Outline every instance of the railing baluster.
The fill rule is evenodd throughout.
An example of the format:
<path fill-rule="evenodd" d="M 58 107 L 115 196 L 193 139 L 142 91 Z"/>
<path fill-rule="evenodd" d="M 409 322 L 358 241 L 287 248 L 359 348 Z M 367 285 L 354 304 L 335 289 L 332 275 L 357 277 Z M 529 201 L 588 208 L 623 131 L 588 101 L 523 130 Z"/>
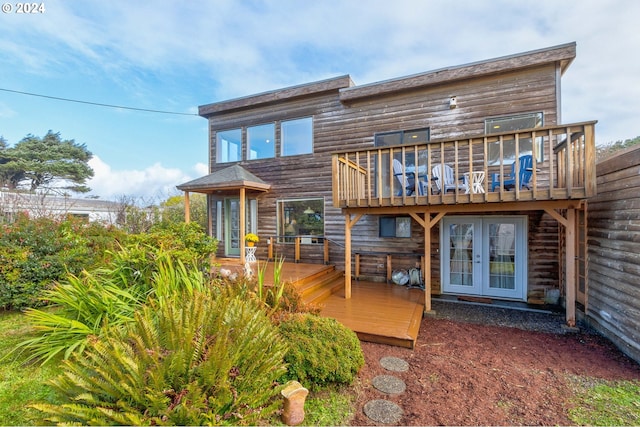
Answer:
<path fill-rule="evenodd" d="M 562 198 L 583 198 L 595 194 L 595 164 L 594 121 L 579 124 L 548 127 L 461 139 L 443 140 L 426 143 L 379 147 L 332 154 L 333 205 L 340 207 L 363 207 L 440 204 L 447 203 L 488 202 Z M 453 169 L 456 183 L 466 174 L 483 171 L 485 176 L 483 196 L 471 195 L 467 197 L 462 188 L 454 190 L 454 197 L 449 197 L 445 194 L 436 195 L 432 189 L 437 183 L 431 180 L 435 164 L 449 164 Z M 528 190 L 522 186 L 521 167 L 517 160 L 523 152 L 530 149 L 533 153 L 531 176 Z M 514 189 L 504 190 L 504 182 L 512 167 L 515 173 Z M 412 166 L 416 177 L 411 184 L 400 193 L 397 192 L 399 181 L 410 181 Z M 401 160 L 403 171 L 396 179 L 393 171 L 394 156 Z M 499 176 L 495 191 L 491 192 L 491 172 Z M 496 156 L 499 161 L 495 166 L 488 163 L 490 154 Z M 505 156 L 516 161 L 513 165 L 505 164 Z M 428 179 L 423 187 L 425 169 Z"/>

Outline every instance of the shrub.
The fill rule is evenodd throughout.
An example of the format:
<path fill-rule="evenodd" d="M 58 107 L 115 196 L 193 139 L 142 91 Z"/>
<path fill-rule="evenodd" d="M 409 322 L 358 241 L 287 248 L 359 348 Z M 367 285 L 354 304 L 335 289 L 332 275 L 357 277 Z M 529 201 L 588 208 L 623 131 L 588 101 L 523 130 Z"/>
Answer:
<path fill-rule="evenodd" d="M 113 247 L 122 236 L 119 232 L 96 223 L 88 224 L 80 219 L 70 217 L 63 220 L 47 218 L 30 219 L 25 215 L 19 215 L 15 223 L 3 226 L 0 235 L 0 309 L 18 309 L 42 305 L 47 302 L 40 298 L 42 291 L 50 287 L 69 273 L 78 274 L 84 269 L 92 268 L 104 262 L 106 251 Z"/>
<path fill-rule="evenodd" d="M 254 301 L 222 294 L 214 297 L 212 292 L 185 292 L 177 293 L 171 301 L 149 304 L 136 314 L 135 322 L 121 332 L 112 330 L 110 334 L 91 340 L 86 352 L 75 360 L 65 362 L 65 373 L 54 381 L 53 385 L 69 402 L 58 405 L 33 405 L 47 415 L 48 420 L 58 423 L 148 425 L 208 425 L 212 424 L 251 425 L 272 414 L 280 403 L 275 397 L 280 388 L 273 384 L 285 371 L 283 357 L 286 352 L 286 345 L 264 312 Z"/>
<path fill-rule="evenodd" d="M 177 292 L 203 290 L 207 284 L 203 274 L 195 268 L 189 268 L 179 261 L 174 262 L 169 254 L 157 250 L 153 271 L 146 274 L 137 274 L 131 272 L 129 266 L 124 266 L 128 258 L 140 255 L 137 251 L 133 256 L 130 251 L 122 251 L 114 254 L 115 260 L 112 267 L 105 267 L 77 276 L 70 275 L 66 280 L 45 291 L 43 297 L 56 306 L 57 310 L 26 309 L 25 313 L 39 334 L 21 343 L 19 347 L 28 349 L 30 353 L 29 359 L 37 359 L 45 363 L 61 352 L 65 359 L 84 350 L 88 337 L 101 335 L 106 325 L 123 325 L 133 321 L 135 312 L 147 301 L 163 301 L 173 298 Z"/>
<path fill-rule="evenodd" d="M 295 379 L 308 387 L 314 388 L 332 383 L 341 384 L 349 384 L 354 380 L 356 375 L 364 364 L 364 358 L 360 343 L 355 333 L 344 326 L 334 319 L 321 317 L 311 314 L 298 314 L 280 324 L 279 328 L 281 333 L 289 344 L 290 349 L 284 359 L 288 364 L 288 372 L 283 376 L 282 381 Z"/>
<path fill-rule="evenodd" d="M 208 271 L 210 266 L 210 256 L 216 252 L 218 241 L 214 238 L 207 235 L 199 224 L 193 222 L 187 223 L 161 223 L 154 225 L 148 233 L 132 235 L 129 240 L 129 244 L 133 247 L 146 247 L 155 248 L 169 254 L 177 260 L 179 260 L 186 264 L 196 263 L 199 269 L 203 271 Z"/>

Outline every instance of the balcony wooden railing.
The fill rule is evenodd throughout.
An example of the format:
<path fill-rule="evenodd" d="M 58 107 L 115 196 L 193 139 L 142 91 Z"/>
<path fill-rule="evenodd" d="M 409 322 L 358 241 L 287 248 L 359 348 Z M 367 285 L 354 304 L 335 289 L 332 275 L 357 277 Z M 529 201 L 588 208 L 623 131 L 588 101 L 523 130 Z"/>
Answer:
<path fill-rule="evenodd" d="M 354 151 L 342 151 L 333 154 L 333 203 L 335 207 L 384 207 L 393 206 L 549 200 L 584 199 L 596 194 L 594 121 L 573 124 L 548 126 L 539 128 L 476 136 L 462 139 L 440 140 L 412 145 L 384 146 Z M 451 191 L 441 192 L 433 174 L 433 167 L 445 163 L 453 169 L 454 181 L 469 185 L 455 185 Z M 526 169 L 530 174 L 530 179 L 525 188 L 520 181 L 519 162 L 513 161 L 526 154 L 533 154 L 533 166 Z M 515 168 L 515 184 L 504 188 L 504 179 Z M 474 174 L 483 181 L 473 186 L 470 178 Z M 400 173 L 394 173 L 394 159 L 401 163 Z M 408 188 L 402 188 L 401 182 L 408 183 Z"/>

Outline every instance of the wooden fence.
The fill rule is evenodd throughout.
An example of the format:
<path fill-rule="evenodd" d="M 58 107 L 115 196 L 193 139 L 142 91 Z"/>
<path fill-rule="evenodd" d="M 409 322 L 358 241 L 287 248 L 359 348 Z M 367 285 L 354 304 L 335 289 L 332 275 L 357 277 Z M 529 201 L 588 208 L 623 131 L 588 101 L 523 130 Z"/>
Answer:
<path fill-rule="evenodd" d="M 640 147 L 632 147 L 598 163 L 596 167 L 598 195 L 588 200 L 588 236 L 589 258 L 588 287 L 585 314 L 588 322 L 611 340 L 625 353 L 640 363 Z"/>

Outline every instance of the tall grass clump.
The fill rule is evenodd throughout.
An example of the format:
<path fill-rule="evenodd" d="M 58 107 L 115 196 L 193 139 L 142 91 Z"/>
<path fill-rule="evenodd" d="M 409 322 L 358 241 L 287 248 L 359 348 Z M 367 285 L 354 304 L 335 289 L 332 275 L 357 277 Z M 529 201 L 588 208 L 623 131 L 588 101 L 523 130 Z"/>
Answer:
<path fill-rule="evenodd" d="M 140 310 L 131 324 L 120 328 L 109 328 L 109 332 L 90 340 L 84 353 L 65 363 L 65 373 L 53 381 L 53 385 L 67 401 L 58 405 L 33 405 L 45 414 L 48 421 L 58 423 L 111 425 L 255 425 L 261 420 L 273 415 L 280 403 L 275 397 L 279 391 L 276 381 L 285 371 L 284 356 L 287 346 L 257 301 L 222 292 L 216 295 L 212 292 L 196 290 L 176 292 L 171 304 L 151 301 Z"/>
<path fill-rule="evenodd" d="M 189 266 L 164 251 L 148 247 L 144 250 L 125 248 L 112 254 L 113 262 L 110 268 L 104 267 L 90 272 L 86 271 L 77 276 L 69 275 L 66 280 L 45 291 L 43 297 L 56 309 L 27 309 L 24 313 L 39 334 L 22 342 L 16 350 L 27 350 L 28 359 L 36 359 L 45 363 L 61 353 L 66 360 L 74 353 L 82 352 L 85 348 L 89 337 L 102 335 L 104 327 L 111 325 L 122 325 L 132 322 L 136 311 L 145 303 L 151 301 L 165 301 L 177 292 L 183 290 L 190 292 L 203 289 L 206 285 L 206 277 L 194 263 Z M 143 259 L 153 259 L 153 266 L 149 265 L 150 261 L 143 262 L 138 259 L 141 255 Z"/>

